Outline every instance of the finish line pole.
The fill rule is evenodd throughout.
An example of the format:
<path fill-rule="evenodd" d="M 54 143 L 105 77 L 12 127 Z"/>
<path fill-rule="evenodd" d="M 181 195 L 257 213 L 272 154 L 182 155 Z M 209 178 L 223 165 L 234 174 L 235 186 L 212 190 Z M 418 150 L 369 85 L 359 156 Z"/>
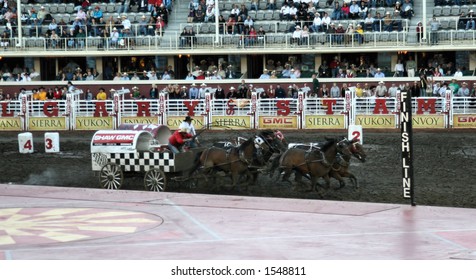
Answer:
<path fill-rule="evenodd" d="M 413 152 L 412 154 L 413 147 L 412 114 L 412 105 L 411 92 L 401 92 L 401 100 L 400 123 L 401 129 L 402 147 L 402 176 L 403 198 L 410 198 L 411 204 L 412 206 L 416 206 L 414 199 L 414 190 L 413 167 Z"/>

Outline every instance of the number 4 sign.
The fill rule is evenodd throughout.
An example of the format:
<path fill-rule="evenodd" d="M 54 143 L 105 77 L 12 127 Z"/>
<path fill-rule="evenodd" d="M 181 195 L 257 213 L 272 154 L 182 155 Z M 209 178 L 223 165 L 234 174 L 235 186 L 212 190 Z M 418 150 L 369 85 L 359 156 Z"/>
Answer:
<path fill-rule="evenodd" d="M 33 137 L 32 133 L 28 132 L 24 132 L 26 133 L 22 133 L 18 134 L 19 152 L 23 154 L 32 153 L 34 152 Z"/>
<path fill-rule="evenodd" d="M 348 139 L 350 140 L 356 138 L 358 139 L 360 144 L 363 144 L 363 140 L 362 127 L 361 125 L 349 125 L 348 134 Z"/>

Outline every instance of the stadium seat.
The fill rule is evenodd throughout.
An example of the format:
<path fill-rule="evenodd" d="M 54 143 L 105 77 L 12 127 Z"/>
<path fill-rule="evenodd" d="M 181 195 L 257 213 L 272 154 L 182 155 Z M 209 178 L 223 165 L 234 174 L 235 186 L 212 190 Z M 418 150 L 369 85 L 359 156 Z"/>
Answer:
<path fill-rule="evenodd" d="M 58 4 L 48 4 L 50 5 L 45 5 L 45 7 L 48 11 L 49 13 L 53 15 L 54 14 L 58 12 Z"/>
<path fill-rule="evenodd" d="M 442 8 L 441 6 L 437 6 L 433 8 L 433 15 L 437 17 L 441 16 L 442 14 Z"/>
<path fill-rule="evenodd" d="M 284 45 L 286 42 L 286 35 L 283 33 L 276 33 L 276 36 L 274 38 L 274 43 L 281 45 Z"/>
<path fill-rule="evenodd" d="M 459 16 L 460 14 L 460 6 L 456 5 L 455 5 L 451 7 L 451 15 L 454 16 Z"/>
<path fill-rule="evenodd" d="M 265 11 L 263 10 L 259 10 L 256 15 L 256 19 L 257 21 L 261 21 L 265 20 Z"/>
<path fill-rule="evenodd" d="M 461 5 L 463 6 L 460 6 L 460 14 L 463 13 L 465 13 L 465 16 L 469 11 L 470 10 L 469 6 L 465 5 Z"/>
<path fill-rule="evenodd" d="M 458 23 L 458 19 L 457 18 L 453 18 L 449 20 L 449 29 L 453 29 L 456 30 L 457 28 Z"/>
<path fill-rule="evenodd" d="M 66 13 L 66 5 L 67 4 L 62 3 L 58 4 L 58 13 Z"/>
<path fill-rule="evenodd" d="M 269 10 L 265 10 L 264 16 L 264 20 L 272 20 L 273 18 L 273 11 Z"/>
<path fill-rule="evenodd" d="M 451 14 L 451 6 L 444 6 L 442 9 L 442 16 L 450 16 Z"/>
<path fill-rule="evenodd" d="M 74 4 L 66 4 L 66 13 L 69 13 L 72 14 L 77 12 L 74 10 Z"/>
<path fill-rule="evenodd" d="M 448 29 L 449 27 L 449 20 L 447 19 L 442 19 L 440 20 L 441 28 L 442 29 Z"/>
<path fill-rule="evenodd" d="M 460 31 L 459 29 L 456 33 L 455 39 L 458 40 L 465 40 L 465 30 L 460 29 Z"/>
<path fill-rule="evenodd" d="M 467 30 L 469 31 L 465 31 L 465 39 L 468 40 L 473 40 L 474 38 L 474 31 L 472 30 Z"/>

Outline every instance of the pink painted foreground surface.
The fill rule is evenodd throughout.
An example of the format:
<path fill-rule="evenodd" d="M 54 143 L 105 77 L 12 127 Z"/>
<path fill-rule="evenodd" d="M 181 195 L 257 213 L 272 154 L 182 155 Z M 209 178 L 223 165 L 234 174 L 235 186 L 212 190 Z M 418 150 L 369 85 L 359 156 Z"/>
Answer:
<path fill-rule="evenodd" d="M 276 259 L 333 260 L 476 259 L 476 209 L 417 206 L 312 200 L 209 195 L 178 193 L 157 193 L 134 191 L 112 191 L 106 190 L 0 184 L 0 259 L 45 259 L 100 260 L 104 259 L 197 260 L 255 260 Z"/>

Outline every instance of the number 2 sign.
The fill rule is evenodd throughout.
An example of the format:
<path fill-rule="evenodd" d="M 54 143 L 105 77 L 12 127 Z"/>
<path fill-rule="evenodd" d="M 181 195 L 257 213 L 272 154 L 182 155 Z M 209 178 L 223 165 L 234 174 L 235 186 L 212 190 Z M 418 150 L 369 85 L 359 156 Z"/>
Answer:
<path fill-rule="evenodd" d="M 348 134 L 348 139 L 350 140 L 356 138 L 358 139 L 360 144 L 363 144 L 363 140 L 362 127 L 361 125 L 349 125 Z"/>

